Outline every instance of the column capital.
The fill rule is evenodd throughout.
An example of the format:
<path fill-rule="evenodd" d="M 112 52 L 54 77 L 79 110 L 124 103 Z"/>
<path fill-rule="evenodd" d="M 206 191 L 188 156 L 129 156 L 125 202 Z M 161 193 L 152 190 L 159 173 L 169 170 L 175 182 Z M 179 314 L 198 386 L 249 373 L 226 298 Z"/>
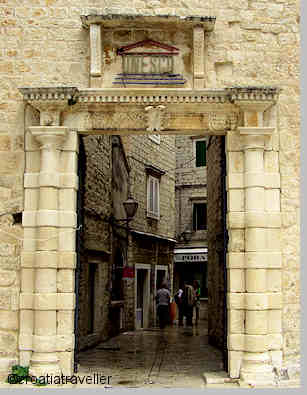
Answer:
<path fill-rule="evenodd" d="M 60 116 L 63 111 L 71 105 L 75 104 L 78 93 L 78 88 L 74 87 L 39 87 L 37 88 L 19 88 L 19 91 L 23 94 L 23 99 L 33 106 L 35 108 L 40 111 L 40 122 L 41 126 L 60 125 Z"/>
<path fill-rule="evenodd" d="M 55 150 L 60 149 L 61 145 L 63 144 L 67 137 L 69 128 L 62 126 L 32 126 L 28 129 L 39 144 L 41 149 L 51 150 Z"/>

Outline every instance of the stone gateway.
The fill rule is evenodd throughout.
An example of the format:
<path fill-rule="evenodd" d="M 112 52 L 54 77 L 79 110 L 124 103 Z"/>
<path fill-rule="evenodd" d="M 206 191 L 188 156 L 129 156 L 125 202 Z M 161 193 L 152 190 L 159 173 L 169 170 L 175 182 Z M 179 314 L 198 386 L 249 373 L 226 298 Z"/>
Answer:
<path fill-rule="evenodd" d="M 104 296 L 118 325 L 136 326 L 138 314 L 142 314 L 143 327 L 149 327 L 154 317 L 152 294 L 160 271 L 171 280 L 175 238 L 175 185 L 171 154 L 175 135 L 222 136 L 225 140 L 227 212 L 226 223 L 228 238 L 225 268 L 227 274 L 223 293 L 227 323 L 223 328 L 226 335 L 227 375 L 253 385 L 274 385 L 277 372 L 287 371 L 290 380 L 300 377 L 300 299 L 299 276 L 300 238 L 299 219 L 300 215 L 299 42 L 299 12 L 295 1 L 270 0 L 268 5 L 258 1 L 169 1 L 109 1 L 76 0 L 73 6 L 56 0 L 39 5 L 36 1 L 26 0 L 22 5 L 0 3 L 1 32 L 0 101 L 0 376 L 4 382 L 13 365 L 28 366 L 34 376 L 73 375 L 74 370 L 79 302 L 95 298 L 95 291 L 84 291 L 81 279 L 90 278 L 103 284 Z M 93 163 L 86 169 L 89 179 L 93 180 L 92 168 L 97 167 L 97 185 L 82 198 L 80 160 L 91 146 L 101 162 Z M 111 206 L 116 200 L 114 190 L 125 200 L 132 193 L 140 203 L 136 217 L 120 229 L 113 218 L 126 221 L 125 212 Z M 82 329 L 87 342 L 98 338 L 92 313 L 88 312 L 88 327 Z M 111 289 L 127 265 L 122 294 Z M 150 46 L 151 54 L 131 54 L 150 50 L 129 47 L 149 40 L 157 46 Z M 80 284 L 76 281 L 82 255 L 85 250 L 89 252 L 80 276 Z M 89 233 L 85 241 L 78 238 L 82 218 Z M 84 197 L 89 203 L 81 219 L 79 203 Z M 151 180 L 155 187 L 150 195 L 141 180 Z M 81 153 L 81 136 L 97 136 L 84 141 L 85 153 Z M 218 300 L 210 307 L 218 314 L 221 307 Z M 151 152 L 159 152 L 159 164 L 155 164 Z M 147 199 L 157 202 L 148 213 Z M 108 313 L 102 307 L 99 313 L 102 322 Z M 217 257 L 208 249 L 208 263 Z M 213 151 L 222 149 L 213 139 Z M 145 295 L 142 300 L 137 297 L 140 287 Z M 118 139 L 108 140 L 108 135 L 118 135 Z M 107 323 L 102 331 L 109 333 Z"/>

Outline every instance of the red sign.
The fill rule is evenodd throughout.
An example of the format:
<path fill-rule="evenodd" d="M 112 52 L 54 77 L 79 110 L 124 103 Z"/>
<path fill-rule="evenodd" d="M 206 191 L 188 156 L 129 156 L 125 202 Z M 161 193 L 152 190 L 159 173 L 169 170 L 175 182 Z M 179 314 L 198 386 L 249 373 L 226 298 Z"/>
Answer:
<path fill-rule="evenodd" d="M 135 268 L 126 266 L 124 267 L 123 268 L 123 278 L 134 278 L 134 269 Z"/>

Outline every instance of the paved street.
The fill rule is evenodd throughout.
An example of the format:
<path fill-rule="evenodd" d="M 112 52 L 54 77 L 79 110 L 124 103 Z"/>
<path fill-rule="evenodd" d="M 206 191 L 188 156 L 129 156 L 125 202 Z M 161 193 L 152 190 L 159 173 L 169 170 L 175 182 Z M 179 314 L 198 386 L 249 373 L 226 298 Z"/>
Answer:
<path fill-rule="evenodd" d="M 97 346 L 96 348 L 84 351 L 80 355 L 80 364 L 79 375 L 85 375 L 96 372 L 108 376 L 112 376 L 110 384 L 114 387 L 120 386 L 125 387 L 141 387 L 148 386 L 174 388 L 204 388 L 203 372 L 222 371 L 222 356 L 221 352 L 208 344 L 207 328 L 204 321 L 199 326 L 191 328 L 170 326 L 163 330 L 155 328 L 122 333 L 118 336 Z"/>

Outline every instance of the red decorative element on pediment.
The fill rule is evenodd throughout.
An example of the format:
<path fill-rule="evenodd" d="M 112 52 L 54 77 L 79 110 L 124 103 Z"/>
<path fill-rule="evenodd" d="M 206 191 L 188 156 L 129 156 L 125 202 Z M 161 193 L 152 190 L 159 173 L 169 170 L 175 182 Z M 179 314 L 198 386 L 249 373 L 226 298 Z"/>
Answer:
<path fill-rule="evenodd" d="M 146 54 L 151 55 L 155 54 L 162 55 L 176 55 L 179 53 L 179 49 L 175 47 L 171 46 L 167 44 L 158 42 L 150 39 L 145 39 L 147 40 L 140 41 L 136 43 L 127 45 L 117 49 L 117 53 L 118 55 L 122 55 L 137 54 L 142 55 Z M 167 51 L 168 52 L 154 52 L 156 53 L 150 52 L 147 53 L 143 52 L 129 52 L 130 50 L 138 48 L 145 48 L 143 47 L 154 48 L 160 48 Z"/>

